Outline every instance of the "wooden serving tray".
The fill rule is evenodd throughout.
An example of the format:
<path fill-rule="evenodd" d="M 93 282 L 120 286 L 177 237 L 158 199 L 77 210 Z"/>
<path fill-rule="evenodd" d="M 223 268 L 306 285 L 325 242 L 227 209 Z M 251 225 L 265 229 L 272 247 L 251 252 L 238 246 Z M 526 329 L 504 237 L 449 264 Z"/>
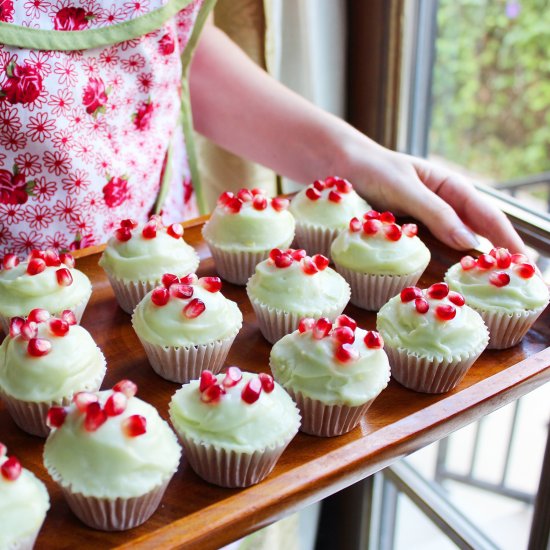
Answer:
<path fill-rule="evenodd" d="M 141 548 L 217 548 L 370 475 L 410 453 L 439 439 L 540 386 L 550 378 L 550 308 L 546 309 L 520 345 L 508 350 L 484 352 L 457 388 L 445 395 L 425 395 L 408 390 L 392 380 L 354 430 L 348 434 L 332 438 L 315 437 L 299 433 L 286 449 L 271 475 L 258 485 L 245 489 L 224 489 L 209 484 L 195 475 L 183 458 L 158 510 L 145 524 L 130 531 L 110 533 L 90 529 L 73 516 L 56 485 L 51 481 L 42 464 L 43 441 L 20 431 L 0 403 L 0 439 L 21 462 L 47 484 L 51 499 L 51 507 L 36 544 L 37 549 L 71 549 L 124 547 Z M 103 387 L 108 388 L 121 378 L 130 378 L 139 385 L 138 397 L 156 406 L 162 416 L 168 418 L 168 402 L 178 386 L 159 377 L 151 368 L 139 341 L 131 328 L 130 317 L 118 307 L 107 279 L 97 264 L 101 246 L 77 252 L 77 267 L 86 273 L 93 282 L 93 294 L 81 324 L 88 329 L 107 357 L 108 368 Z M 244 325 L 229 353 L 226 365 L 235 364 L 244 370 L 269 372 L 268 358 L 271 347 L 261 335 L 244 288 L 225 283 L 221 292 L 239 304 L 244 316 Z M 462 255 L 447 248 L 421 228 L 421 237 L 432 251 L 432 261 L 418 285 L 424 287 L 441 280 L 447 268 Z M 216 275 L 215 267 L 200 232 L 204 218 L 186 223 L 185 240 L 196 248 L 202 258 L 198 275 Z M 375 329 L 375 314 L 350 306 L 345 310 L 365 329 Z"/>

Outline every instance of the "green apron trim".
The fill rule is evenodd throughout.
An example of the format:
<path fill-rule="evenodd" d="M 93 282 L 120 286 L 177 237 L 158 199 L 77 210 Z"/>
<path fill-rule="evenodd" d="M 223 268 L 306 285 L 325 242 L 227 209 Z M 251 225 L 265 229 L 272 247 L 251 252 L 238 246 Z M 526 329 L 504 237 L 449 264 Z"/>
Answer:
<path fill-rule="evenodd" d="M 173 148 L 172 143 L 170 143 L 167 150 L 166 155 L 166 160 L 162 179 L 154 206 L 152 211 L 156 214 L 159 214 L 166 199 L 170 187 L 170 183 L 172 178 L 173 167 L 172 163 L 173 153 Z"/>
<path fill-rule="evenodd" d="M 169 19 L 190 4 L 192 0 L 170 0 L 167 4 L 160 8 L 131 20 L 105 27 L 78 31 L 65 31 L 34 29 L 11 24 L 0 21 L 0 44 L 38 50 L 61 50 L 66 51 L 87 49 L 104 46 L 125 41 L 142 36 L 159 28 Z"/>

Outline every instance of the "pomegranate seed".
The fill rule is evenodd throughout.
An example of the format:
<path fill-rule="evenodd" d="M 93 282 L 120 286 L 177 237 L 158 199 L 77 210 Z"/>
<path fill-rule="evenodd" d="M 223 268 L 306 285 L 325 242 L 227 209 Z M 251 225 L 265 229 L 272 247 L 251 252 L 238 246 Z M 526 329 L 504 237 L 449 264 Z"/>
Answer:
<path fill-rule="evenodd" d="M 201 372 L 200 379 L 199 389 L 201 393 L 203 392 L 210 386 L 217 383 L 217 379 L 210 370 L 205 370 Z"/>
<path fill-rule="evenodd" d="M 265 193 L 264 189 L 260 188 L 253 188 L 251 191 L 251 192 L 253 196 L 264 195 Z"/>
<path fill-rule="evenodd" d="M 510 277 L 507 273 L 503 272 L 495 271 L 490 274 L 489 278 L 489 282 L 493 285 L 497 287 L 502 287 L 507 286 L 510 282 Z"/>
<path fill-rule="evenodd" d="M 265 210 L 267 207 L 267 198 L 264 196 L 259 194 L 255 196 L 254 197 L 253 202 L 252 204 L 253 208 L 259 211 Z"/>
<path fill-rule="evenodd" d="M 25 340 L 29 341 L 37 336 L 38 330 L 36 322 L 32 321 L 26 321 L 21 327 L 21 337 Z"/>
<path fill-rule="evenodd" d="M 402 237 L 402 233 L 401 229 L 398 225 L 394 224 L 390 224 L 392 225 L 388 225 L 384 226 L 384 233 L 386 237 L 387 238 L 392 241 L 398 241 Z"/>
<path fill-rule="evenodd" d="M 162 218 L 160 214 L 154 214 L 149 217 L 149 219 L 148 223 L 155 225 L 157 229 L 161 229 L 162 227 Z"/>
<path fill-rule="evenodd" d="M 180 277 L 180 282 L 185 285 L 189 285 L 196 284 L 198 281 L 198 277 L 195 273 L 191 273 L 181 278 Z"/>
<path fill-rule="evenodd" d="M 297 249 L 295 250 L 289 249 L 289 251 L 294 261 L 301 261 L 302 259 L 306 257 L 306 251 L 303 249 Z"/>
<path fill-rule="evenodd" d="M 357 327 L 357 324 L 355 320 L 348 316 L 344 314 L 341 314 L 341 315 L 337 317 L 335 323 L 337 327 L 348 327 L 353 331 L 355 331 Z"/>
<path fill-rule="evenodd" d="M 57 281 L 60 286 L 70 286 L 73 282 L 73 278 L 71 272 L 65 267 L 57 270 L 56 271 L 56 275 Z"/>
<path fill-rule="evenodd" d="M 22 469 L 21 465 L 19 461 L 16 457 L 12 456 L 7 459 L 1 466 L 1 471 L 3 478 L 9 481 L 15 481 L 21 475 Z"/>
<path fill-rule="evenodd" d="M 134 219 L 128 218 L 130 219 L 125 219 L 121 220 L 120 225 L 120 227 L 122 227 L 130 229 L 134 229 L 138 226 L 138 222 Z"/>
<path fill-rule="evenodd" d="M 0 443 L 0 458 L 3 458 L 7 453 L 7 446 L 2 443 Z"/>
<path fill-rule="evenodd" d="M 222 384 L 225 388 L 232 387 L 238 384 L 242 378 L 242 373 L 239 368 L 235 366 L 230 366 L 232 367 L 228 367 L 224 378 Z"/>
<path fill-rule="evenodd" d="M 221 194 L 218 199 L 218 205 L 223 206 L 225 206 L 230 200 L 234 198 L 234 194 L 232 192 L 226 191 Z"/>
<path fill-rule="evenodd" d="M 176 275 L 169 273 L 167 273 L 162 276 L 161 281 L 164 286 L 164 287 L 169 288 L 172 284 L 179 283 L 180 283 L 180 279 Z"/>
<path fill-rule="evenodd" d="M 413 286 L 407 287 L 402 290 L 400 294 L 401 302 L 406 303 L 416 299 L 416 298 L 420 298 L 423 296 L 422 291 L 420 288 Z"/>
<path fill-rule="evenodd" d="M 73 397 L 73 402 L 77 408 L 80 412 L 85 413 L 89 405 L 98 401 L 97 395 L 93 393 L 85 391 L 77 392 Z"/>
<path fill-rule="evenodd" d="M 214 403 L 218 402 L 223 394 L 225 394 L 225 389 L 218 384 L 213 384 L 208 386 L 201 395 L 201 401 L 208 403 Z"/>
<path fill-rule="evenodd" d="M 262 388 L 265 393 L 271 393 L 274 389 L 275 386 L 273 377 L 270 375 L 266 373 L 259 373 L 258 377 L 261 383 Z"/>
<path fill-rule="evenodd" d="M 25 322 L 24 318 L 18 317 L 14 317 L 10 319 L 9 334 L 11 338 L 14 338 L 21 333 L 21 329 Z"/>
<path fill-rule="evenodd" d="M 37 323 L 45 322 L 51 317 L 50 313 L 46 310 L 41 308 L 35 308 L 29 312 L 27 317 L 27 321 L 31 321 Z"/>
<path fill-rule="evenodd" d="M 170 297 L 170 292 L 168 288 L 162 287 L 157 287 L 152 291 L 151 296 L 151 300 L 156 306 L 161 307 L 165 306 L 168 302 Z"/>
<path fill-rule="evenodd" d="M 281 268 L 288 268 L 293 262 L 293 260 L 292 255 L 285 252 L 286 253 L 282 253 L 275 259 L 275 263 L 276 267 Z"/>
<path fill-rule="evenodd" d="M 528 262 L 528 258 L 523 254 L 517 253 L 511 256 L 511 262 L 515 264 L 525 263 Z"/>
<path fill-rule="evenodd" d="M 402 225 L 402 231 L 406 236 L 411 238 L 417 235 L 418 233 L 418 228 L 416 224 L 412 223 L 407 223 Z"/>
<path fill-rule="evenodd" d="M 519 276 L 526 279 L 532 278 L 536 271 L 534 265 L 526 262 L 526 263 L 517 264 L 515 269 Z"/>
<path fill-rule="evenodd" d="M 345 327 L 337 327 L 332 330 L 331 336 L 334 340 L 340 344 L 352 344 L 355 340 L 355 335 L 353 330 L 349 327 L 343 326 Z"/>
<path fill-rule="evenodd" d="M 67 309 L 63 311 L 61 315 L 61 319 L 65 321 L 70 325 L 75 325 L 77 324 L 77 320 L 75 315 L 72 311 Z"/>
<path fill-rule="evenodd" d="M 332 324 L 330 320 L 326 318 L 319 318 L 315 323 L 313 330 L 313 337 L 316 339 L 322 339 L 328 335 L 332 328 Z"/>
<path fill-rule="evenodd" d="M 367 331 L 367 332 L 364 338 L 364 342 L 367 348 L 372 349 L 380 349 L 383 347 L 384 343 L 382 336 L 376 331 Z"/>
<path fill-rule="evenodd" d="M 343 194 L 347 194 L 351 192 L 353 188 L 350 182 L 344 179 L 339 179 L 335 182 L 335 186 L 338 192 Z"/>
<path fill-rule="evenodd" d="M 355 217 L 350 220 L 349 225 L 349 230 L 352 232 L 359 232 L 361 229 L 361 225 L 362 227 L 361 221 L 356 217 Z"/>
<path fill-rule="evenodd" d="M 336 348 L 335 353 L 335 359 L 342 363 L 345 363 L 357 360 L 359 355 L 356 349 L 353 348 L 351 344 L 341 344 Z"/>
<path fill-rule="evenodd" d="M 312 259 L 319 270 L 319 271 L 323 271 L 324 270 L 328 267 L 329 263 L 329 259 L 321 254 L 317 254 L 312 257 Z"/>
<path fill-rule="evenodd" d="M 465 303 L 465 298 L 459 293 L 454 291 L 450 291 L 447 297 L 452 303 L 458 306 L 463 306 Z"/>
<path fill-rule="evenodd" d="M 275 248 L 271 250 L 269 254 L 269 259 L 274 262 L 275 262 L 278 257 L 283 253 L 280 249 L 276 248 Z"/>
<path fill-rule="evenodd" d="M 201 277 L 198 282 L 204 289 L 212 293 L 219 292 L 222 287 L 222 280 L 218 277 Z"/>
<path fill-rule="evenodd" d="M 85 412 L 84 427 L 87 431 L 91 432 L 95 431 L 105 423 L 107 419 L 107 414 L 101 407 L 100 403 L 98 401 L 89 403 L 87 407 Z"/>
<path fill-rule="evenodd" d="M 114 234 L 114 235 L 117 240 L 121 242 L 125 242 L 130 240 L 132 236 L 132 234 L 129 228 L 125 227 L 121 227 L 117 229 L 116 230 Z"/>
<path fill-rule="evenodd" d="M 137 385 L 132 381 L 127 379 L 123 379 L 116 383 L 113 387 L 113 391 L 121 392 L 128 398 L 135 396 L 138 390 Z"/>
<path fill-rule="evenodd" d="M 261 380 L 257 377 L 250 379 L 244 387 L 241 393 L 241 398 L 244 402 L 248 404 L 252 404 L 258 400 L 260 396 L 262 389 L 262 384 Z"/>
<path fill-rule="evenodd" d="M 428 312 L 429 308 L 429 304 L 425 298 L 416 298 L 415 301 L 415 307 L 418 313 L 424 314 Z"/>
<path fill-rule="evenodd" d="M 45 253 L 45 257 L 44 259 L 46 263 L 47 266 L 53 267 L 57 267 L 61 265 L 61 262 L 59 256 L 56 251 L 52 250 L 53 249 L 48 249 Z"/>
<path fill-rule="evenodd" d="M 490 251 L 490 255 L 495 258 L 497 263 L 497 267 L 503 269 L 510 267 L 512 260 L 512 256 L 509 251 L 505 248 L 499 247 L 501 248 L 494 248 Z"/>
<path fill-rule="evenodd" d="M 3 259 L 2 262 L 3 267 L 6 271 L 7 270 L 11 269 L 17 266 L 20 262 L 18 257 L 14 254 L 6 254 Z"/>
<path fill-rule="evenodd" d="M 36 249 L 32 249 L 29 255 L 29 261 L 33 259 L 37 258 L 41 259 L 45 261 L 45 251 L 40 250 Z"/>
<path fill-rule="evenodd" d="M 29 261 L 27 268 L 27 273 L 32 276 L 38 274 L 42 272 L 46 269 L 46 264 L 44 260 L 40 258 L 34 258 Z"/>
<path fill-rule="evenodd" d="M 481 269 L 489 269 L 495 266 L 496 265 L 496 261 L 493 257 L 488 254 L 483 254 L 478 258 L 477 262 L 477 266 Z"/>
<path fill-rule="evenodd" d="M 289 200 L 285 198 L 276 197 L 271 200 L 271 205 L 273 209 L 279 212 L 287 209 L 289 205 L 290 201 Z"/>
<path fill-rule="evenodd" d="M 239 198 L 235 197 L 233 197 L 225 204 L 225 208 L 227 212 L 234 214 L 235 214 L 239 213 L 243 205 L 243 203 Z"/>
<path fill-rule="evenodd" d="M 46 418 L 46 425 L 52 429 L 61 427 L 64 423 L 67 415 L 67 410 L 65 407 L 57 406 L 53 406 L 49 408 Z"/>
<path fill-rule="evenodd" d="M 476 266 L 476 261 L 473 257 L 468 255 L 461 258 L 460 262 L 462 269 L 466 271 L 470 270 Z"/>
<path fill-rule="evenodd" d="M 447 321 L 453 319 L 456 315 L 456 309 L 454 306 L 447 304 L 440 304 L 435 309 L 435 314 L 440 320 Z"/>
<path fill-rule="evenodd" d="M 379 231 L 382 226 L 382 224 L 379 220 L 375 219 L 367 219 L 363 224 L 363 230 L 365 234 L 369 235 L 373 235 L 377 233 Z"/>
<path fill-rule="evenodd" d="M 237 196 L 243 203 L 252 201 L 254 197 L 254 196 L 251 191 L 245 188 L 241 188 L 237 194 Z"/>
<path fill-rule="evenodd" d="M 184 299 L 188 299 L 192 297 L 194 292 L 193 286 L 184 284 L 178 283 L 170 286 L 169 291 L 170 295 L 176 298 Z"/>
<path fill-rule="evenodd" d="M 388 211 L 387 211 L 380 213 L 380 221 L 391 224 L 395 223 L 395 218 L 394 214 Z"/>
<path fill-rule="evenodd" d="M 314 187 L 309 187 L 321 192 L 324 188 L 325 190 L 325 184 L 323 180 L 315 180 L 312 185 Z"/>
<path fill-rule="evenodd" d="M 167 227 L 167 234 L 175 239 L 180 239 L 183 235 L 184 231 L 182 226 L 178 223 L 174 223 Z"/>
<path fill-rule="evenodd" d="M 304 333 L 312 329 L 315 324 L 315 320 L 312 318 L 302 318 L 299 322 L 298 326 L 298 330 L 300 333 Z"/>
<path fill-rule="evenodd" d="M 115 392 L 110 395 L 106 401 L 104 407 L 105 414 L 108 416 L 117 416 L 123 413 L 127 406 L 127 398 L 122 392 Z"/>
<path fill-rule="evenodd" d="M 64 337 L 68 333 L 69 329 L 69 324 L 65 321 L 61 319 L 53 318 L 49 320 L 49 329 L 52 334 L 59 337 Z"/>
<path fill-rule="evenodd" d="M 429 298 L 436 299 L 442 299 L 447 296 L 449 292 L 449 288 L 446 283 L 440 282 L 441 283 L 436 283 L 430 286 L 427 290 L 427 294 Z"/>
<path fill-rule="evenodd" d="M 317 274 L 319 270 L 312 258 L 308 257 L 307 257 L 302 260 L 301 265 L 303 272 L 308 275 L 312 275 Z"/>
<path fill-rule="evenodd" d="M 74 268 L 75 266 L 75 260 L 73 256 L 71 254 L 67 253 L 61 253 L 59 257 L 60 261 L 67 267 L 70 268 Z"/>
<path fill-rule="evenodd" d="M 329 195 L 328 196 L 328 200 L 335 203 L 340 203 L 342 200 L 342 195 L 335 191 L 330 191 Z"/>
<path fill-rule="evenodd" d="M 184 308 L 183 313 L 187 319 L 193 319 L 199 316 L 204 312 L 206 308 L 204 302 L 197 298 L 193 298 Z"/>
<path fill-rule="evenodd" d="M 369 210 L 371 211 L 368 211 L 363 215 L 363 219 L 366 220 L 372 219 L 375 220 L 379 220 L 381 215 L 378 211 L 373 210 Z"/>
<path fill-rule="evenodd" d="M 324 184 L 326 188 L 334 187 L 335 184 L 338 179 L 341 179 L 334 176 L 330 176 L 326 178 L 325 177 Z"/>
<path fill-rule="evenodd" d="M 154 222 L 150 221 L 143 227 L 142 234 L 143 238 L 148 239 L 152 239 L 156 238 L 157 234 L 157 224 L 153 221 Z"/>
<path fill-rule="evenodd" d="M 33 338 L 28 341 L 27 350 L 30 355 L 36 357 L 40 357 L 48 354 L 51 350 L 51 343 L 49 340 L 42 338 Z"/>
<path fill-rule="evenodd" d="M 123 433 L 128 437 L 137 437 L 146 433 L 147 429 L 147 421 L 145 417 L 141 415 L 136 414 L 130 416 L 122 421 L 121 426 Z"/>

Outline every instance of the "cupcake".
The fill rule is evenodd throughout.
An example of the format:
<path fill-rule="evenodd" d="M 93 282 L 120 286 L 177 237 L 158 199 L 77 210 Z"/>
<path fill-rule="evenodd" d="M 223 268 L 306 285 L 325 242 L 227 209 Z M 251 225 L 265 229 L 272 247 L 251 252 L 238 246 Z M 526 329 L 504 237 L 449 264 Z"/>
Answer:
<path fill-rule="evenodd" d="M 7 447 L 0 442 L 0 548 L 4 549 L 31 550 L 50 507 L 49 495 L 43 482 L 38 479 L 33 473 L 22 467 L 18 459 L 14 456 L 7 456 Z"/>
<path fill-rule="evenodd" d="M 16 255 L 10 254 L 4 256 L 0 273 L 0 322 L 5 333 L 9 332 L 9 325 L 11 317 L 26 317 L 31 310 L 38 308 L 43 308 L 53 315 L 58 315 L 64 310 L 71 309 L 79 323 L 92 291 L 91 282 L 85 274 L 75 268 L 74 258 L 69 254 L 58 254 L 52 250 L 32 250 L 26 262 L 20 262 Z"/>
<path fill-rule="evenodd" d="M 48 423 L 51 429 L 44 448 L 44 463 L 51 477 L 60 487 L 69 506 L 76 516 L 87 525 L 98 530 L 114 531 L 130 529 L 145 522 L 156 510 L 170 480 L 178 467 L 181 451 L 175 435 L 168 425 L 159 415 L 154 407 L 135 397 L 137 388 L 131 381 L 122 380 L 110 390 L 93 393 L 83 392 L 76 394 L 70 407 L 52 407 L 48 414 Z"/>
<path fill-rule="evenodd" d="M 372 210 L 363 215 L 362 221 L 356 217 L 351 219 L 347 229 L 341 232 L 332 244 L 331 254 L 336 270 L 347 280 L 351 287 L 351 303 L 364 309 L 376 311 L 392 297 L 396 295 L 405 287 L 415 285 L 430 261 L 430 251 L 417 236 L 417 225 L 409 223 L 401 226 L 396 224 L 394 215 L 390 212 L 380 213 Z"/>
<path fill-rule="evenodd" d="M 171 421 L 185 449 L 185 455 L 194 471 L 202 478 L 211 483 L 225 487 L 246 487 L 257 483 L 269 475 L 283 451 L 298 431 L 300 420 L 300 415 L 289 395 L 276 383 L 270 375 L 242 372 L 235 366 L 228 368 L 225 374 L 214 375 L 208 371 L 203 371 L 199 380 L 193 380 L 175 393 L 170 402 L 169 410 Z"/>
<path fill-rule="evenodd" d="M 15 423 L 26 432 L 44 438 L 49 432 L 46 422 L 46 415 L 51 405 L 68 405 L 77 391 L 98 391 L 106 371 L 106 362 L 102 352 L 97 346 L 88 331 L 77 324 L 73 313 L 68 310 L 59 317 L 51 317 L 46 310 L 35 309 L 31 311 L 26 321 L 21 318 L 12 318 L 9 334 L 0 345 L 0 395 Z"/>
<path fill-rule="evenodd" d="M 425 290 L 414 287 L 407 287 L 398 295 L 389 300 L 380 310 L 377 317 L 377 328 L 385 343 L 385 350 L 389 358 L 392 376 L 405 387 L 421 392 L 430 393 L 444 393 L 454 388 L 462 379 L 470 367 L 486 347 L 489 339 L 487 327 L 478 313 L 466 305 L 462 295 L 449 289 L 447 283 L 435 283 Z"/>
<path fill-rule="evenodd" d="M 173 274 L 165 274 L 162 279 L 163 284 L 152 291 L 136 306 L 132 318 L 132 325 L 143 345 L 151 365 L 157 374 L 168 380 L 183 383 L 198 377 L 203 370 L 208 369 L 216 373 L 220 371 L 230 348 L 237 334 L 242 326 L 243 316 L 236 303 L 224 297 L 220 291 L 222 286 L 221 280 L 217 277 L 206 277 L 198 278 L 194 273 L 180 279 Z"/>
<path fill-rule="evenodd" d="M 531 264 L 523 254 L 511 254 L 506 248 L 493 248 L 490 253 L 481 255 L 477 260 L 467 255 L 447 271 L 445 279 L 450 288 L 464 295 L 469 306 L 479 312 L 489 329 L 490 337 L 488 348 L 497 349 L 509 348 L 519 343 L 526 333 L 549 303 L 549 289 Z"/>
<path fill-rule="evenodd" d="M 246 290 L 257 317 L 260 329 L 263 335 L 270 343 L 274 343 L 283 336 L 297 329 L 300 319 L 304 317 L 322 318 L 326 317 L 332 320 L 342 313 L 349 300 L 350 288 L 344 278 L 328 266 L 329 260 L 322 255 L 306 256 L 305 250 L 288 249 L 284 251 L 275 249 L 270 252 L 269 258 L 257 265 L 254 275 L 249 279 Z"/>
<path fill-rule="evenodd" d="M 289 394 L 297 404 L 302 417 L 301 432 L 319 436 L 336 436 L 350 431 L 356 426 L 374 400 L 387 385 L 390 377 L 388 358 L 382 348 L 384 343 L 378 333 L 357 328 L 356 321 L 345 315 L 340 315 L 334 325 L 325 318 L 317 319 L 305 318 L 300 321 L 298 330 L 285 336 L 273 346 L 270 356 L 270 365 L 274 378 Z"/>
<path fill-rule="evenodd" d="M 223 279 L 235 284 L 244 285 L 253 273 L 256 265 L 267 258 L 270 250 L 274 248 L 287 248 L 294 239 L 295 222 L 288 210 L 289 200 L 277 197 L 269 199 L 261 189 L 242 189 L 235 195 L 230 192 L 225 192 L 220 195 L 217 206 L 208 222 L 204 225 L 202 233 L 205 240 L 208 244 L 215 262 L 217 271 Z"/>
<path fill-rule="evenodd" d="M 310 254 L 320 253 L 330 258 L 330 248 L 332 242 L 342 230 L 346 228 L 350 219 L 354 217 L 359 217 L 371 207 L 354 191 L 352 186 L 347 180 L 336 177 L 329 177 L 324 180 L 318 180 L 295 195 L 291 202 L 290 211 L 296 220 L 296 241 L 299 247 L 304 248 Z"/>
<path fill-rule="evenodd" d="M 199 264 L 199 258 L 194 249 L 183 240 L 183 227 L 179 224 L 173 224 L 166 228 L 161 225 L 158 216 L 153 216 L 144 226 L 139 226 L 137 222 L 130 219 L 122 220 L 120 226 L 109 240 L 98 264 L 105 270 L 120 306 L 124 311 L 131 314 L 134 308 L 143 297 L 161 283 L 161 276 L 167 272 L 182 276 L 195 272 Z"/>

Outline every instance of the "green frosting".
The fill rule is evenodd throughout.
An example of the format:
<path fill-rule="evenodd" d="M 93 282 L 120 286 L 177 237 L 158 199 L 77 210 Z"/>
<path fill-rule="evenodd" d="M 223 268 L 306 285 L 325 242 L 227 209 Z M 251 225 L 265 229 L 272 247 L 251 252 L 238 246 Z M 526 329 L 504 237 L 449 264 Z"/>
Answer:
<path fill-rule="evenodd" d="M 288 268 L 277 268 L 269 259 L 257 264 L 255 273 L 250 279 L 247 285 L 247 291 L 249 296 L 268 306 L 286 311 L 313 315 L 327 310 L 336 308 L 339 304 L 343 308 L 348 301 L 350 293 L 349 286 L 343 277 L 331 268 L 327 268 L 312 275 L 304 274 L 300 262 L 294 261 Z"/>
<path fill-rule="evenodd" d="M 416 310 L 414 301 L 403 303 L 398 295 L 388 301 L 380 310 L 377 316 L 377 329 L 383 337 L 386 345 L 399 349 L 404 349 L 413 354 L 439 360 L 461 357 L 486 346 L 488 342 L 488 331 L 482 319 L 478 313 L 468 306 L 456 306 L 446 298 L 438 300 L 425 297 L 429 304 L 428 313 L 422 314 Z M 451 305 L 456 308 L 456 315 L 452 320 L 442 321 L 435 316 L 434 310 L 439 305 Z"/>
<path fill-rule="evenodd" d="M 174 434 L 166 422 L 162 420 L 155 408 L 134 396 L 129 399 L 126 409 L 122 414 L 109 417 L 96 431 L 87 431 L 84 427 L 85 414 L 80 412 L 75 405 L 71 405 L 64 423 L 60 428 L 52 429 L 47 439 L 44 450 L 44 463 L 50 474 L 57 482 L 77 493 L 102 498 L 128 498 L 141 496 L 156 488 L 169 479 L 177 469 L 181 453 L 181 449 Z M 124 434 L 121 424 L 127 417 L 138 414 L 146 418 L 146 433 L 135 437 L 129 437 Z M 102 406 L 113 391 L 97 392 Z"/>
<path fill-rule="evenodd" d="M 208 243 L 225 250 L 252 251 L 263 251 L 275 248 L 287 248 L 294 238 L 295 220 L 288 210 L 276 211 L 268 202 L 268 206 L 263 210 L 258 210 L 253 207 L 251 202 L 245 202 L 238 213 L 230 213 L 222 206 L 217 206 L 208 222 L 203 229 L 203 236 Z"/>
<path fill-rule="evenodd" d="M 406 275 L 425 269 L 429 262 L 431 256 L 429 250 L 417 236 L 409 237 L 403 234 L 398 241 L 393 241 L 385 237 L 383 233 L 379 232 L 373 235 L 366 235 L 363 231 L 353 232 L 348 229 L 341 232 L 332 244 L 331 251 L 331 256 L 334 262 L 339 265 L 357 272 L 379 275 Z"/>
<path fill-rule="evenodd" d="M 192 285 L 194 295 L 188 299 L 171 297 L 165 306 L 157 306 L 152 302 L 150 293 L 136 306 L 132 319 L 133 326 L 139 337 L 153 344 L 176 347 L 204 344 L 234 336 L 242 326 L 243 316 L 236 303 L 226 298 L 219 292 L 210 292 L 198 285 Z M 194 298 L 200 299 L 205 305 L 205 311 L 198 316 L 190 319 L 183 314 L 183 309 Z"/>
<path fill-rule="evenodd" d="M 63 397 L 69 397 L 75 392 L 87 389 L 101 381 L 105 372 L 105 358 L 86 329 L 78 325 L 71 326 L 68 333 L 62 337 L 53 335 L 49 330 L 47 323 L 39 323 L 38 328 L 38 337 L 48 339 L 52 345 L 50 353 L 40 357 L 31 356 L 27 350 L 28 342 L 19 335 L 14 338 L 7 336 L 0 347 L 0 385 L 4 392 L 20 400 L 37 402 L 52 401 L 60 402 Z"/>
<path fill-rule="evenodd" d="M 49 266 L 42 272 L 35 275 L 30 275 L 26 273 L 28 262 L 23 262 L 14 268 L 0 272 L 0 314 L 6 317 L 25 316 L 34 308 L 42 308 L 56 314 L 66 309 L 71 309 L 85 300 L 90 296 L 92 289 L 90 281 L 85 274 L 74 268 L 70 269 L 64 265 L 57 267 Z M 67 286 L 60 285 L 57 280 L 56 271 L 61 268 L 69 269 L 73 279 L 72 285 Z"/>
<path fill-rule="evenodd" d="M 387 356 L 382 349 L 368 349 L 364 343 L 365 330 L 357 328 L 355 334 L 355 341 L 352 346 L 359 354 L 359 359 L 343 364 L 334 358 L 335 342 L 330 336 L 322 339 L 314 339 L 311 330 L 303 333 L 296 331 L 285 336 L 273 346 L 270 357 L 270 364 L 274 377 L 283 387 L 292 389 L 312 399 L 318 400 L 328 405 L 336 405 L 359 406 L 376 397 L 387 385 L 390 375 L 390 370 Z"/>
<path fill-rule="evenodd" d="M 111 236 L 98 264 L 110 274 L 120 279 L 132 281 L 157 281 L 166 273 L 172 273 L 179 276 L 183 276 L 196 271 L 199 264 L 199 258 L 195 250 L 182 239 L 176 239 L 167 234 L 165 229 L 159 229 L 155 238 L 144 238 L 141 233 L 142 227 L 139 227 L 132 231 L 132 237 L 127 241 L 121 241 Z"/>
<path fill-rule="evenodd" d="M 16 544 L 28 537 L 32 536 L 40 529 L 50 505 L 49 496 L 45 486 L 33 473 L 26 469 L 22 469 L 21 475 L 15 481 L 9 481 L 0 475 L 0 549 L 17 548 Z M 0 465 L 6 461 L 8 457 L 2 457 L 0 461 Z"/>
<path fill-rule="evenodd" d="M 469 306 L 480 310 L 506 312 L 511 314 L 518 311 L 529 310 L 535 310 L 545 307 L 549 299 L 549 293 L 548 288 L 542 279 L 536 274 L 528 279 L 524 279 L 515 272 L 512 266 L 506 270 L 501 268 L 485 270 L 475 268 L 468 270 L 463 270 L 461 264 L 458 263 L 450 267 L 445 276 L 445 280 L 451 289 L 463 294 Z M 507 273 L 510 277 L 510 283 L 501 287 L 497 287 L 489 282 L 489 278 L 495 271 Z"/>
<path fill-rule="evenodd" d="M 278 383 L 270 394 L 262 390 L 259 399 L 250 405 L 241 399 L 241 393 L 247 381 L 258 375 L 243 371 L 243 378 L 236 386 L 226 389 L 226 393 L 216 403 L 204 403 L 201 399 L 198 379 L 186 384 L 173 395 L 169 409 L 172 424 L 183 439 L 189 439 L 235 451 L 249 453 L 281 445 L 291 439 L 298 430 L 300 423 L 300 415 L 293 401 Z M 221 383 L 225 375 L 220 373 L 216 378 Z"/>
<path fill-rule="evenodd" d="M 341 194 L 342 200 L 338 204 L 327 199 L 331 189 L 325 189 L 321 192 L 321 196 L 318 200 L 312 201 L 306 195 L 307 188 L 297 193 L 291 202 L 290 210 L 299 224 L 310 224 L 331 229 L 344 229 L 348 224 L 351 218 L 356 217 L 360 217 L 371 208 L 367 202 L 360 197 L 355 191 Z"/>

